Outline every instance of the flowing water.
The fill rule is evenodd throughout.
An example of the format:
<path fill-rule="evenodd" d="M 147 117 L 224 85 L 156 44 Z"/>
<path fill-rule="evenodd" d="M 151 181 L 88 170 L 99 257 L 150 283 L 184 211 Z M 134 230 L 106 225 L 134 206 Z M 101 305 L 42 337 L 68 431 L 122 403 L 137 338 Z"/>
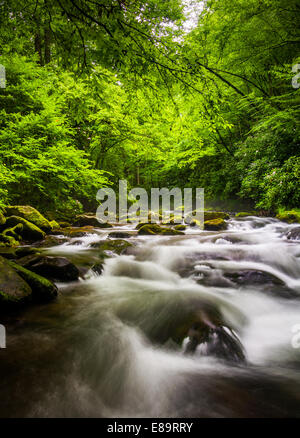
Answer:
<path fill-rule="evenodd" d="M 5 417 L 276 417 L 300 416 L 300 350 L 293 341 L 293 328 L 300 324 L 300 241 L 287 239 L 286 234 L 296 225 L 288 225 L 271 218 L 250 218 L 237 220 L 231 219 L 227 232 L 206 232 L 191 228 L 182 236 L 136 236 L 133 224 L 119 228 L 134 235 L 128 240 L 134 245 L 125 255 L 113 256 L 105 260 L 103 273 L 99 275 L 90 270 L 79 282 L 58 284 L 60 293 L 56 301 L 46 305 L 29 308 L 13 318 L 7 326 L 7 350 L 0 350 L 0 416 Z M 246 357 L 246 361 L 234 362 L 211 354 L 200 345 L 193 354 L 185 354 L 186 338 L 180 345 L 172 335 L 184 319 L 204 304 L 220 312 L 225 325 L 234 330 L 241 342 Z M 98 229 L 94 234 L 45 250 L 50 255 L 64 255 L 80 266 L 89 267 L 99 259 L 99 249 L 92 247 L 93 243 L 107 238 L 107 231 Z"/>

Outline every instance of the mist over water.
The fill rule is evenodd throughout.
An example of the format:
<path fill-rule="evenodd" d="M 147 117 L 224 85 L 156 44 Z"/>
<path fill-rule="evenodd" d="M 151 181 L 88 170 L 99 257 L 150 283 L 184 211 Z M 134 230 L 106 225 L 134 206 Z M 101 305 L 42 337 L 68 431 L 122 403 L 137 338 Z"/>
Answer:
<path fill-rule="evenodd" d="M 278 417 L 300 416 L 300 350 L 292 346 L 293 326 L 300 323 L 300 241 L 287 240 L 287 233 L 294 227 L 270 218 L 252 217 L 238 220 L 230 219 L 227 232 L 206 232 L 190 227 L 183 236 L 136 236 L 133 224 L 120 227 L 123 231 L 132 232 L 130 253 L 106 259 L 102 275 L 97 275 L 90 270 L 80 282 L 59 285 L 60 293 L 58 300 L 46 306 L 39 306 L 26 310 L 7 331 L 7 350 L 0 350 L 1 393 L 0 416 L 69 417 Z M 199 345 L 193 354 L 185 354 L 187 334 L 178 342 L 178 333 L 183 333 L 186 325 L 196 312 L 202 312 L 204 307 L 213 315 L 220 314 L 225 325 L 231 328 L 238 337 L 244 349 L 246 362 L 236 363 L 210 354 L 204 345 Z M 49 254 L 65 255 L 79 264 L 87 266 L 97 261 L 99 249 L 93 248 L 92 244 L 107 237 L 107 232 L 97 229 L 94 234 L 48 249 Z"/>

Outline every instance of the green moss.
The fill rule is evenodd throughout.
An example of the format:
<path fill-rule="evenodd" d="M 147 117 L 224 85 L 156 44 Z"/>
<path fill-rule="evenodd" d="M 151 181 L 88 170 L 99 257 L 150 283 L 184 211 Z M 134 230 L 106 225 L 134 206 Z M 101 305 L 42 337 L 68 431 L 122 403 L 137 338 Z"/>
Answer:
<path fill-rule="evenodd" d="M 51 231 L 51 226 L 48 220 L 38 211 L 34 208 L 30 206 L 8 206 L 10 207 L 6 207 L 6 215 L 13 216 L 17 216 L 25 219 L 35 225 L 42 230 L 47 232 Z"/>
<path fill-rule="evenodd" d="M 225 221 L 223 219 L 219 218 L 220 219 L 215 219 L 207 221 L 204 222 L 204 229 L 207 230 L 214 231 L 225 230 L 227 229 L 227 225 Z"/>
<path fill-rule="evenodd" d="M 6 245 L 4 246 L 15 247 L 20 245 L 20 242 L 15 240 L 15 238 L 11 236 L 7 235 L 4 235 L 2 232 L 0 235 L 0 241 Z"/>
<path fill-rule="evenodd" d="M 240 213 L 236 213 L 235 217 L 237 218 L 241 218 L 250 216 L 254 216 L 257 214 L 254 212 L 238 212 Z"/>
<path fill-rule="evenodd" d="M 179 231 L 183 231 L 186 230 L 186 225 L 182 224 L 179 224 L 175 226 L 174 229 Z"/>
<path fill-rule="evenodd" d="M 55 220 L 51 220 L 53 221 L 49 222 L 53 230 L 54 229 L 59 229 L 60 227 L 60 225 Z"/>
<path fill-rule="evenodd" d="M 3 214 L 4 213 L 0 212 L 0 226 L 4 225 L 6 221 L 6 219 Z"/>
<path fill-rule="evenodd" d="M 58 291 L 56 286 L 52 282 L 45 278 L 11 261 L 8 261 L 8 263 L 28 284 L 31 287 L 33 300 L 37 302 L 46 302 L 52 300 L 57 297 Z"/>
<path fill-rule="evenodd" d="M 138 233 L 138 234 L 143 235 L 180 235 L 184 234 L 183 232 L 170 228 L 162 227 L 156 224 L 144 224 L 139 228 Z"/>
<path fill-rule="evenodd" d="M 119 255 L 120 255 L 125 252 L 127 248 L 132 247 L 132 244 L 122 239 L 117 239 L 115 240 L 108 240 L 97 242 L 96 244 L 92 245 L 92 247 L 96 247 L 101 249 L 101 251 L 111 251 Z"/>
<path fill-rule="evenodd" d="M 226 219 L 230 219 L 230 217 L 228 213 L 215 211 L 205 211 L 204 214 L 204 221 L 208 221 L 217 219 L 221 219 L 225 220 Z"/>
<path fill-rule="evenodd" d="M 6 225 L 11 226 L 11 227 L 20 224 L 22 224 L 23 227 L 21 232 L 20 233 L 22 237 L 26 240 L 33 241 L 40 240 L 44 239 L 45 235 L 45 232 L 43 231 L 34 224 L 21 217 L 15 216 L 11 216 L 7 218 Z"/>
<path fill-rule="evenodd" d="M 2 257 L 0 257 L 0 308 L 3 303 L 8 304 L 21 304 L 31 298 L 32 292 L 31 288 L 23 278 L 15 271 L 10 264 L 10 262 Z"/>
<path fill-rule="evenodd" d="M 292 223 L 300 223 L 300 212 L 299 212 L 295 210 L 290 210 L 292 211 L 283 211 L 279 212 L 276 216 L 276 218 L 280 220 L 291 224 Z"/>
<path fill-rule="evenodd" d="M 23 230 L 23 225 L 19 223 L 20 224 L 15 225 L 14 227 L 5 229 L 5 231 L 1 234 L 4 236 L 9 236 L 13 237 L 16 241 L 18 241 L 22 240 L 20 235 L 22 234 Z"/>

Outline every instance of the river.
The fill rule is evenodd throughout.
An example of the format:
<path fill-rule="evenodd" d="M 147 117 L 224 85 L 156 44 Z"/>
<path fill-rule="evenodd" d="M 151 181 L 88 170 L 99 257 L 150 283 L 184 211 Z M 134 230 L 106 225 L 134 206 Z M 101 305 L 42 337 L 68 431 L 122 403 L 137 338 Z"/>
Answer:
<path fill-rule="evenodd" d="M 59 298 L 52 303 L 28 308 L 14 318 L 7 327 L 7 348 L 0 351 L 0 416 L 5 417 L 283 417 L 300 416 L 300 348 L 293 344 L 293 328 L 300 324 L 300 241 L 286 239 L 287 232 L 297 225 L 287 225 L 272 218 L 249 217 L 229 220 L 228 231 L 209 232 L 190 227 L 183 236 L 137 236 L 133 224 L 114 228 L 134 234 L 129 240 L 134 246 L 124 255 L 113 256 L 105 261 L 102 275 L 90 271 L 79 282 L 59 284 Z M 224 324 L 232 329 L 239 339 L 246 359 L 242 361 L 232 361 L 210 353 L 205 346 L 199 344 L 194 353 L 186 354 L 187 338 L 179 345 L 169 336 L 181 323 L 182 319 L 204 303 L 221 313 Z M 107 230 L 98 229 L 93 233 L 45 250 L 49 255 L 64 255 L 79 266 L 88 266 L 99 259 L 99 249 L 91 246 L 96 242 L 107 238 Z"/>

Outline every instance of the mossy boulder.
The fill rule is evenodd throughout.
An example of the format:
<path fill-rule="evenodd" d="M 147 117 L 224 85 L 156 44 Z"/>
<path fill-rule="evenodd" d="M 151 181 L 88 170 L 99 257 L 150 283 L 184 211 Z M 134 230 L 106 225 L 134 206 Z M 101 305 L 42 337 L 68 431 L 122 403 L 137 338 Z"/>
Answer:
<path fill-rule="evenodd" d="M 137 230 L 138 230 L 144 226 L 145 225 L 157 225 L 150 222 L 141 222 L 137 224 L 135 228 Z"/>
<path fill-rule="evenodd" d="M 76 218 L 74 224 L 75 227 L 80 227 L 91 226 L 95 228 L 111 228 L 112 226 L 111 224 L 104 222 L 99 221 L 94 213 L 87 213 L 87 214 L 83 214 L 76 216 Z"/>
<path fill-rule="evenodd" d="M 230 217 L 228 213 L 216 211 L 205 211 L 204 214 L 204 221 L 208 221 L 218 219 L 224 219 L 222 220 L 230 219 Z"/>
<path fill-rule="evenodd" d="M 51 226 L 52 229 L 59 229 L 60 227 L 59 223 L 54 220 L 53 220 L 49 222 Z"/>
<path fill-rule="evenodd" d="M 19 223 L 13 227 L 5 229 L 2 234 L 4 236 L 9 236 L 13 237 L 16 241 L 18 241 L 22 240 L 21 235 L 23 231 L 23 225 L 20 223 Z"/>
<path fill-rule="evenodd" d="M 45 278 L 31 271 L 26 269 L 15 262 L 9 261 L 10 268 L 11 266 L 14 270 L 30 287 L 32 291 L 32 300 L 35 302 L 47 302 L 52 300 L 56 298 L 58 293 L 58 289 L 52 282 Z"/>
<path fill-rule="evenodd" d="M 0 210 L 0 225 L 1 227 L 5 224 L 6 220 L 6 219 L 2 212 Z"/>
<path fill-rule="evenodd" d="M 0 242 L 6 246 L 11 247 L 15 247 L 20 245 L 20 242 L 14 239 L 16 238 L 13 237 L 8 235 L 4 235 L 2 232 L 0 235 Z"/>
<path fill-rule="evenodd" d="M 19 234 L 26 240 L 30 241 L 34 241 L 43 240 L 45 236 L 45 232 L 40 229 L 39 227 L 25 219 L 21 217 L 15 216 L 11 216 L 7 218 L 6 225 L 12 227 L 13 227 L 17 225 L 22 224 L 22 229 Z"/>
<path fill-rule="evenodd" d="M 126 241 L 127 240 L 120 239 L 112 240 L 109 239 L 97 242 L 91 245 L 94 248 L 98 248 L 102 251 L 109 251 L 114 253 L 120 255 L 125 253 L 127 249 L 133 246 L 130 242 Z"/>
<path fill-rule="evenodd" d="M 67 237 L 63 237 L 54 235 L 47 235 L 44 240 L 35 244 L 38 248 L 48 248 L 61 245 L 64 243 L 68 242 L 69 239 Z"/>
<path fill-rule="evenodd" d="M 83 237 L 91 233 L 94 233 L 94 227 L 90 226 L 86 226 L 84 227 L 75 227 L 63 228 L 62 230 L 54 232 L 54 233 L 59 235 L 62 234 L 71 238 L 79 237 Z"/>
<path fill-rule="evenodd" d="M 179 224 L 175 226 L 174 229 L 178 231 L 182 231 L 186 230 L 186 225 L 182 224 Z"/>
<path fill-rule="evenodd" d="M 292 211 L 287 211 L 281 212 L 276 215 L 276 218 L 280 220 L 286 222 L 290 224 L 293 223 L 300 223 L 300 212 L 294 211 L 296 210 L 290 210 Z"/>
<path fill-rule="evenodd" d="M 64 221 L 59 221 L 58 223 L 60 228 L 70 228 L 71 226 L 72 225 L 68 222 Z"/>
<path fill-rule="evenodd" d="M 124 231 L 117 231 L 115 232 L 110 232 L 108 236 L 109 238 L 113 238 L 124 239 L 131 238 L 133 235 Z"/>
<path fill-rule="evenodd" d="M 39 253 L 39 250 L 36 248 L 35 248 L 28 246 L 23 246 L 14 250 L 15 258 L 19 258 L 24 257 L 28 255 L 31 255 Z"/>
<path fill-rule="evenodd" d="M 31 299 L 32 292 L 31 288 L 23 278 L 13 269 L 9 263 L 9 261 L 0 256 L 0 310 L 7 306 L 23 304 Z"/>
<path fill-rule="evenodd" d="M 236 212 L 235 218 L 242 218 L 250 216 L 254 216 L 258 213 L 252 212 L 238 212 L 237 214 Z"/>
<path fill-rule="evenodd" d="M 183 232 L 172 228 L 163 227 L 156 224 L 145 224 L 139 228 L 138 233 L 140 235 L 180 235 L 184 234 Z"/>
<path fill-rule="evenodd" d="M 50 223 L 39 211 L 34 208 L 30 206 L 8 206 L 10 207 L 6 207 L 6 216 L 17 216 L 25 219 L 35 225 L 40 229 L 46 232 L 50 232 L 52 228 Z"/>
<path fill-rule="evenodd" d="M 22 258 L 18 260 L 18 264 L 27 269 L 41 276 L 45 277 L 54 281 L 64 281 L 62 282 L 76 281 L 79 277 L 79 271 L 77 267 L 67 259 L 63 257 L 44 256 L 40 254 L 30 255 Z"/>
<path fill-rule="evenodd" d="M 227 229 L 227 225 L 225 221 L 224 220 L 220 218 L 221 219 L 217 219 L 209 220 L 204 222 L 204 229 L 210 231 L 216 231 L 225 230 Z"/>

